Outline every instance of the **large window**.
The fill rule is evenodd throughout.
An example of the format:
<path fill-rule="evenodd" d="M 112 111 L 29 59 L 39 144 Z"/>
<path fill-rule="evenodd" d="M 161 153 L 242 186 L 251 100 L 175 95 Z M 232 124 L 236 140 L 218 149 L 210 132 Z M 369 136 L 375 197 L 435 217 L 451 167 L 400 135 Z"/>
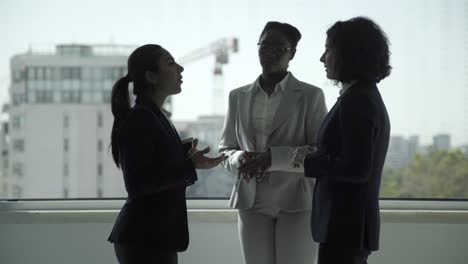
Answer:
<path fill-rule="evenodd" d="M 113 119 L 109 106 L 112 84 L 125 74 L 128 55 L 136 46 L 148 43 L 159 43 L 184 65 L 182 93 L 170 98 L 165 106 L 173 112 L 172 118 L 182 137 L 199 137 L 201 147 L 210 146 L 215 156 L 227 105 L 228 91 L 255 81 L 261 72 L 256 45 L 265 22 L 272 20 L 291 23 L 303 33 L 295 57 L 290 63 L 290 71 L 299 79 L 323 88 L 329 110 L 337 99 L 339 89 L 327 77 L 319 59 L 324 49 L 327 28 L 337 21 L 361 15 L 374 19 L 386 32 L 391 42 L 393 74 L 379 84 L 392 124 L 391 139 L 381 187 L 381 197 L 390 198 L 468 199 L 468 0 L 451 1 L 441 0 L 343 0 L 309 1 L 249 0 L 227 1 L 181 0 L 125 1 L 116 5 L 111 1 L 58 1 L 48 0 L 37 2 L 19 1 L 0 1 L 0 32 L 21 32 L 8 35 L 0 52 L 1 102 L 12 131 L 2 130 L 0 144 L 3 165 L 0 169 L 0 198 L 73 198 L 126 197 L 122 176 L 113 162 L 108 148 Z M 199 181 L 187 190 L 189 197 L 228 198 L 235 178 L 220 168 L 199 172 Z M 238 50 L 229 50 L 220 68 L 215 62 L 215 46 L 234 39 L 238 40 Z"/>

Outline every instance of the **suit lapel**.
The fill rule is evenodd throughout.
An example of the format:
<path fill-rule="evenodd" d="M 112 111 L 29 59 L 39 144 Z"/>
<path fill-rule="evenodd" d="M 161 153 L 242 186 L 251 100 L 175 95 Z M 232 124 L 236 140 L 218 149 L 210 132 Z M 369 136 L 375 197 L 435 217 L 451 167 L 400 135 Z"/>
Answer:
<path fill-rule="evenodd" d="M 317 140 L 319 144 L 322 143 L 323 143 L 323 136 L 328 127 L 330 122 L 336 114 L 337 110 L 339 109 L 340 105 L 341 98 L 339 98 L 332 108 L 325 117 L 323 121 L 322 122 L 317 134 Z"/>
<path fill-rule="evenodd" d="M 148 101 L 147 101 L 140 99 L 138 102 L 152 112 L 154 116 L 162 125 L 165 129 L 169 135 L 177 135 L 178 137 L 178 134 L 176 130 L 165 115 L 164 114 L 161 109 L 158 108 L 153 104 Z"/>
<path fill-rule="evenodd" d="M 255 142 L 255 131 L 253 127 L 253 115 L 252 110 L 253 112 L 253 106 L 255 95 L 255 81 L 247 90 L 240 95 L 238 103 L 238 108 L 240 116 L 240 125 L 242 126 L 240 130 L 246 134 L 242 135 L 247 139 L 247 146 L 246 150 L 250 150 L 250 151 L 254 150 Z"/>
<path fill-rule="evenodd" d="M 330 122 L 334 117 L 338 111 L 341 106 L 341 101 L 350 94 L 351 94 L 357 90 L 355 89 L 363 89 L 368 87 L 377 89 L 375 83 L 372 83 L 370 86 L 367 81 L 357 81 L 352 84 L 342 95 L 338 97 L 337 101 L 329 112 L 326 116 L 322 122 L 321 126 L 318 133 L 318 138 L 320 138 L 325 132 Z"/>
<path fill-rule="evenodd" d="M 356 89 L 360 87 L 354 87 L 357 86 L 360 82 L 358 81 L 353 83 L 343 94 L 339 96 L 336 102 L 332 108 L 326 116 L 322 122 L 321 129 L 320 127 L 319 134 L 322 130 L 326 130 L 326 128 L 328 125 L 330 121 L 335 115 L 339 108 L 342 100 L 343 100 L 343 98 L 349 95 L 353 90 L 351 89 Z"/>
<path fill-rule="evenodd" d="M 168 131 L 169 133 L 173 135 L 177 135 L 178 136 L 177 130 L 175 128 L 170 122 L 166 116 L 162 113 L 161 112 L 160 119 L 164 126 Z"/>
<path fill-rule="evenodd" d="M 283 97 L 279 105 L 274 117 L 271 129 L 271 134 L 293 115 L 299 102 L 303 95 L 302 90 L 299 85 L 297 79 L 294 78 L 292 74 L 291 74 L 287 83 L 283 91 Z"/>

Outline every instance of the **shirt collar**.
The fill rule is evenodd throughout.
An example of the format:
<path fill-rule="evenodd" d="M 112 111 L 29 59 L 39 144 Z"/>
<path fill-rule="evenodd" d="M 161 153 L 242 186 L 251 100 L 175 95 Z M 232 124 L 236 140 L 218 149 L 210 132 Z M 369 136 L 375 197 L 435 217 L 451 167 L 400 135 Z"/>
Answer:
<path fill-rule="evenodd" d="M 163 108 L 161 108 L 161 110 L 165 116 L 169 119 L 172 115 L 172 113 L 168 111 Z"/>
<path fill-rule="evenodd" d="M 138 95 L 135 101 L 136 104 L 140 104 L 148 106 L 154 112 L 158 112 L 159 109 L 167 118 L 169 118 L 172 116 L 172 113 L 168 111 L 163 108 L 160 108 L 150 100 L 147 99 L 143 97 L 138 97 Z"/>
<path fill-rule="evenodd" d="M 275 86 L 273 94 L 274 93 L 279 91 L 283 91 L 286 89 L 288 81 L 289 81 L 291 74 L 289 71 L 288 72 L 284 78 Z M 258 92 L 258 89 L 262 89 L 261 88 L 260 82 L 261 74 L 257 79 L 255 83 L 255 87 L 257 90 Z"/>
<path fill-rule="evenodd" d="M 339 92 L 340 96 L 344 94 L 347 90 L 357 82 L 356 80 L 353 80 L 349 82 L 341 82 L 341 88 Z"/>

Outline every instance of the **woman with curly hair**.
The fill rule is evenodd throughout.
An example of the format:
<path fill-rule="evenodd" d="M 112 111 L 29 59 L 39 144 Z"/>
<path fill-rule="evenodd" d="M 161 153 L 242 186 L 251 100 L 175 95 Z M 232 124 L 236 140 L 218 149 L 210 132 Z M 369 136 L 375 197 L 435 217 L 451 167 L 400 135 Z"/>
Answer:
<path fill-rule="evenodd" d="M 311 152 L 309 147 L 300 147 L 295 150 L 293 162 L 296 166 L 304 165 L 305 176 L 317 179 L 313 200 L 312 225 L 312 233 L 314 240 L 320 243 L 318 260 L 318 264 L 337 263 L 367 263 L 368 255 L 379 248 L 380 219 L 379 208 L 379 193 L 382 171 L 389 143 L 390 123 L 386 108 L 376 84 L 388 76 L 392 67 L 389 64 L 389 41 L 380 27 L 368 18 L 358 17 L 345 21 L 338 21 L 328 30 L 325 51 L 319 60 L 325 65 L 327 78 L 341 85 L 340 96 L 322 123 L 318 133 L 316 151 Z"/>

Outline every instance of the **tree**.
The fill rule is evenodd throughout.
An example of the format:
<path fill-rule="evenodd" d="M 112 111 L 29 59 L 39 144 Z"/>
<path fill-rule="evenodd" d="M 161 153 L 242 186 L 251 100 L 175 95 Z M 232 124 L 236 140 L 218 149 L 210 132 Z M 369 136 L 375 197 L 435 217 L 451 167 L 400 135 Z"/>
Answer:
<path fill-rule="evenodd" d="M 468 199 L 468 158 L 465 154 L 458 150 L 437 150 L 431 147 L 426 155 L 418 154 L 412 162 L 405 168 L 398 170 L 390 168 L 385 168 L 382 182 L 381 197 L 416 198 L 437 198 L 454 199 L 463 198 Z"/>

